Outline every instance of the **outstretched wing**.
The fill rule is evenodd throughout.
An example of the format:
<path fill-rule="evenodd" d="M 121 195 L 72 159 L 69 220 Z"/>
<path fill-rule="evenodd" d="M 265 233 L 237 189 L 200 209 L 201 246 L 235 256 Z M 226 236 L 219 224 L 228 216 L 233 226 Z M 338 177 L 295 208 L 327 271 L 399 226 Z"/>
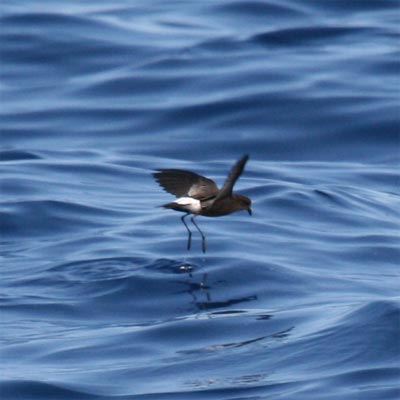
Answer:
<path fill-rule="evenodd" d="M 153 173 L 153 176 L 163 189 L 177 197 L 188 196 L 200 200 L 205 200 L 216 196 L 218 192 L 218 188 L 213 180 L 207 178 L 186 170 L 172 169 L 163 169 Z"/>
<path fill-rule="evenodd" d="M 242 173 L 247 162 L 250 156 L 246 155 L 239 160 L 235 163 L 227 177 L 227 178 L 222 188 L 219 192 L 215 200 L 216 201 L 223 198 L 231 195 L 232 193 L 233 187 L 235 183 Z"/>

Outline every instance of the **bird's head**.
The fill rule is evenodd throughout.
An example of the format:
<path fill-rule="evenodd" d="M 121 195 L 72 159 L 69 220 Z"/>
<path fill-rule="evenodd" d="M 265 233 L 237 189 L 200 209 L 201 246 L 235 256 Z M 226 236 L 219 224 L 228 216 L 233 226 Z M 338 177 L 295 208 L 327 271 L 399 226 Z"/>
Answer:
<path fill-rule="evenodd" d="M 252 215 L 251 204 L 251 199 L 246 196 L 238 194 L 236 194 L 235 197 L 237 201 L 236 201 L 238 206 L 238 210 L 245 210 L 250 214 L 248 215 Z"/>

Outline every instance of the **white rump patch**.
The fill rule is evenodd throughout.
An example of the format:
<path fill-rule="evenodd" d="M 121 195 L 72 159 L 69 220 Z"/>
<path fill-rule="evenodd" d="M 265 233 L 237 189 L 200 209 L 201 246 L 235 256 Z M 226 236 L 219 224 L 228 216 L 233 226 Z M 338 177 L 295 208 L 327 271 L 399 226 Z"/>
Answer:
<path fill-rule="evenodd" d="M 197 214 L 200 213 L 201 209 L 201 203 L 199 200 L 189 197 L 181 197 L 173 202 L 179 205 L 184 209 L 191 213 Z"/>

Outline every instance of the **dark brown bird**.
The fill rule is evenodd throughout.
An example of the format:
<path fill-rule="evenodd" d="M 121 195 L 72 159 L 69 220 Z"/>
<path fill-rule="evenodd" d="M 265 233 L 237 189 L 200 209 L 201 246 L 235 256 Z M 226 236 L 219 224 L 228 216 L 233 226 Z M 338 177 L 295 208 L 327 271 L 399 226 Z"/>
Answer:
<path fill-rule="evenodd" d="M 235 163 L 227 177 L 223 187 L 219 189 L 213 180 L 189 171 L 176 169 L 163 169 L 152 174 L 163 189 L 177 197 L 175 201 L 162 205 L 162 207 L 186 213 L 180 218 L 188 232 L 188 238 L 187 249 L 190 250 L 192 233 L 185 221 L 185 217 L 192 213 L 191 221 L 199 232 L 202 238 L 202 252 L 206 253 L 206 241 L 203 233 L 198 226 L 194 219 L 198 215 L 213 217 L 223 216 L 241 210 L 246 210 L 251 216 L 251 200 L 246 196 L 232 192 L 235 183 L 242 173 L 249 156 L 245 155 L 240 160 Z"/>

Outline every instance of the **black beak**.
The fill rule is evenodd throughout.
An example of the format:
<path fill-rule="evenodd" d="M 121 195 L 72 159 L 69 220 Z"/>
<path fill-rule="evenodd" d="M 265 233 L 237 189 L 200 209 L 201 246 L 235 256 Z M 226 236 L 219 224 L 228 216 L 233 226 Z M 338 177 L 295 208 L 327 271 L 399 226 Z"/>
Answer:
<path fill-rule="evenodd" d="M 249 207 L 247 210 L 250 216 L 251 214 L 252 216 L 252 211 Z"/>

